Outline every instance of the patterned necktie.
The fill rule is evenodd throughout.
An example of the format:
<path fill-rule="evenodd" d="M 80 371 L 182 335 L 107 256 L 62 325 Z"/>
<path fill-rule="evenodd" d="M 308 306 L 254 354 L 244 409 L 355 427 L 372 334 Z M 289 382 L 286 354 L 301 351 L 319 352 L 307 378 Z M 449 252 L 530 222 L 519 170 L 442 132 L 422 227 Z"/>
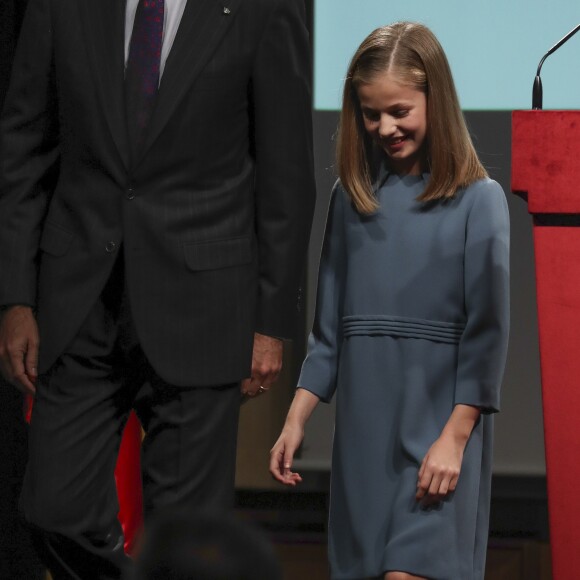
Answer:
<path fill-rule="evenodd" d="M 142 142 L 154 108 L 159 83 L 161 54 L 163 35 L 165 0 L 140 0 L 135 17 L 130 44 L 125 76 L 125 99 L 128 131 L 134 160 Z"/>

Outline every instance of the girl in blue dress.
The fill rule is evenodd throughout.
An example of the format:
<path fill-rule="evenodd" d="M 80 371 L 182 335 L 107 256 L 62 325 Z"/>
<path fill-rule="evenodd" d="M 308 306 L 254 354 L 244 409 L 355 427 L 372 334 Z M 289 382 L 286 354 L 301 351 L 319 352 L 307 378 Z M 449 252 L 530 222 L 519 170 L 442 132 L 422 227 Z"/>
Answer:
<path fill-rule="evenodd" d="M 388 580 L 483 580 L 489 517 L 493 415 L 499 408 L 499 393 L 507 349 L 509 317 L 509 220 L 505 196 L 500 186 L 488 178 L 469 137 L 445 54 L 435 36 L 423 25 L 403 22 L 377 29 L 364 40 L 351 61 L 345 84 L 337 150 L 339 179 L 332 194 L 320 267 L 315 319 L 296 393 L 280 437 L 271 451 L 270 471 L 278 481 L 293 487 L 302 480 L 292 469 L 292 459 L 302 440 L 305 423 L 319 401 L 328 402 L 336 393 L 336 418 L 332 465 L 329 525 L 329 557 L 333 580 L 376 578 Z"/>

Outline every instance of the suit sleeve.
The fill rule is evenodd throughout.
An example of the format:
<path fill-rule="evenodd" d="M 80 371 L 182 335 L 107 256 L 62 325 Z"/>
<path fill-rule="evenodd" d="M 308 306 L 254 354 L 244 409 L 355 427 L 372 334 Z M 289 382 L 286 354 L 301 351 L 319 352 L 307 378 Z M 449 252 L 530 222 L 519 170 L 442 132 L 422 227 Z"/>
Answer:
<path fill-rule="evenodd" d="M 34 306 L 36 301 L 36 265 L 40 235 L 54 181 L 58 161 L 56 95 L 53 66 L 52 33 L 48 0 L 30 0 L 22 28 L 12 69 L 12 75 L 0 122 L 0 304 L 26 304 Z"/>
<path fill-rule="evenodd" d="M 467 323 L 459 344 L 455 403 L 466 404 L 480 407 L 483 412 L 497 412 L 500 405 L 500 389 L 506 360 L 509 329 L 509 216 L 504 192 L 497 183 L 488 181 L 476 185 L 475 198 L 467 220 L 464 265 L 465 306 L 467 317 Z"/>
<path fill-rule="evenodd" d="M 346 262 L 344 231 L 344 193 L 338 184 L 333 191 L 331 199 L 319 269 L 316 308 L 312 331 L 308 340 L 308 350 L 298 383 L 299 387 L 308 390 L 325 402 L 330 401 L 336 389 L 338 363 L 342 339 L 342 320 Z"/>
<path fill-rule="evenodd" d="M 315 201 L 315 187 L 313 161 L 310 70 L 310 52 L 303 0 L 277 0 L 259 45 L 254 65 L 252 79 L 256 168 L 255 186 L 256 196 L 256 229 L 258 242 L 260 271 L 256 331 L 267 335 L 286 338 L 292 336 L 295 324 L 299 283 L 304 267 Z"/>

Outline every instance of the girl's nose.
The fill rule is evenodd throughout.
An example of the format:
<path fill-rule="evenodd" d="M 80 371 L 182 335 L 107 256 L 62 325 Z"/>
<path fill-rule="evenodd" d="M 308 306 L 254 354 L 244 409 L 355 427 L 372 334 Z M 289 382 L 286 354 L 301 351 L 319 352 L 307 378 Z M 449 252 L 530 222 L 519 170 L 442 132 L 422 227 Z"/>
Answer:
<path fill-rule="evenodd" d="M 396 129 L 396 125 L 393 118 L 389 115 L 382 114 L 379 123 L 378 133 L 381 138 L 385 138 L 389 137 L 395 133 Z"/>

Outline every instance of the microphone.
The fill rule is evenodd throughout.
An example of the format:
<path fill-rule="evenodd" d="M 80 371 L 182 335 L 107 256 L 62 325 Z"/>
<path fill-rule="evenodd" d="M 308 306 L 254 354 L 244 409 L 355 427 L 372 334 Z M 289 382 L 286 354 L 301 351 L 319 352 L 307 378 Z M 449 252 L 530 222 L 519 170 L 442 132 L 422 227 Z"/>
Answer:
<path fill-rule="evenodd" d="M 540 76 L 540 72 L 545 59 L 559 48 L 580 30 L 580 24 L 579 24 L 551 48 L 549 50 L 543 57 L 539 63 L 535 79 L 534 78 L 532 97 L 532 109 L 541 110 L 543 105 L 543 93 L 542 84 Z"/>

